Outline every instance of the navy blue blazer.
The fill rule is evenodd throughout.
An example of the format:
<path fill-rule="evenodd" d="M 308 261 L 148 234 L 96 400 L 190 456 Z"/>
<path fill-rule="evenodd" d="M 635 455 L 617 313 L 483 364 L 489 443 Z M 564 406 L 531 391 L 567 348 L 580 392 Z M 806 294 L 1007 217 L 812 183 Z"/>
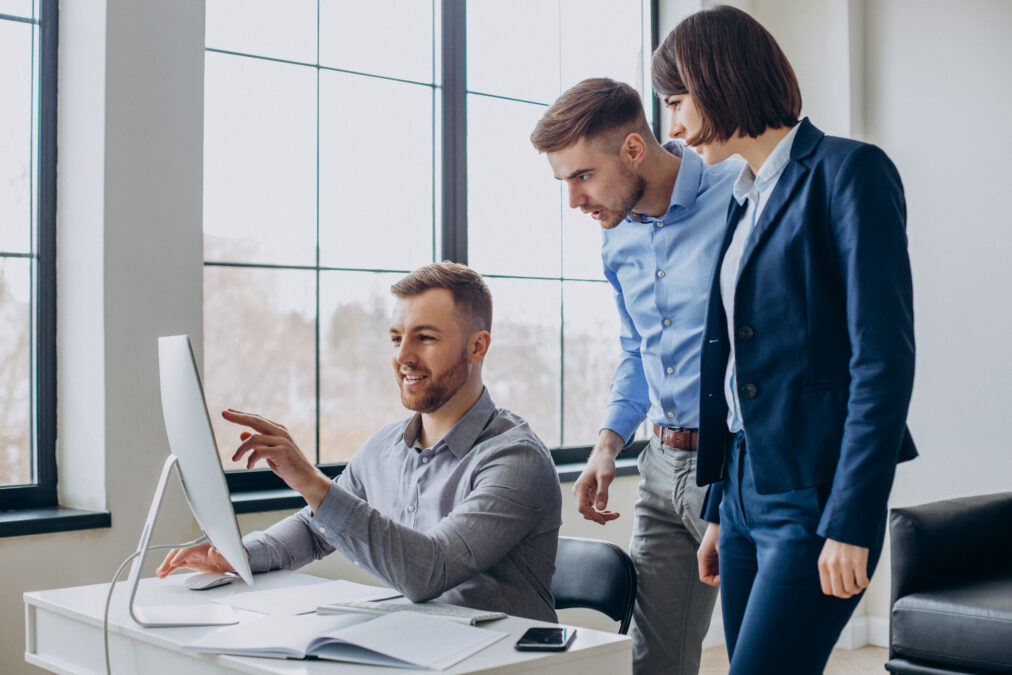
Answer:
<path fill-rule="evenodd" d="M 747 445 L 757 490 L 766 495 L 819 485 L 830 487 L 818 535 L 869 548 L 879 536 L 897 463 L 918 455 L 905 423 L 913 384 L 915 357 L 911 275 L 905 230 L 905 204 L 900 176 L 884 152 L 869 144 L 825 135 L 805 119 L 796 133 L 789 160 L 747 242 L 736 287 L 734 321 L 737 383 Z M 726 464 L 727 431 L 724 380 L 729 351 L 726 319 L 719 288 L 720 266 L 745 207 L 732 199 L 722 249 L 712 283 L 701 355 L 700 423 L 697 464 L 698 485 L 712 484 L 703 507 L 703 518 L 716 523 Z"/>

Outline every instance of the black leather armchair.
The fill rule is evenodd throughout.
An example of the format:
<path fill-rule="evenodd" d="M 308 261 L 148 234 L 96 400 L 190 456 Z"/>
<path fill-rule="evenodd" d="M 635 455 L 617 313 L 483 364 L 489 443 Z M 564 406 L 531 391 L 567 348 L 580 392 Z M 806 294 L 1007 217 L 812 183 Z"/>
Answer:
<path fill-rule="evenodd" d="M 953 674 L 1012 673 L 1012 496 L 1011 492 L 936 502 L 911 508 L 893 509 L 890 515 L 892 602 L 890 622 L 890 657 L 885 669 L 893 673 L 928 675 Z"/>

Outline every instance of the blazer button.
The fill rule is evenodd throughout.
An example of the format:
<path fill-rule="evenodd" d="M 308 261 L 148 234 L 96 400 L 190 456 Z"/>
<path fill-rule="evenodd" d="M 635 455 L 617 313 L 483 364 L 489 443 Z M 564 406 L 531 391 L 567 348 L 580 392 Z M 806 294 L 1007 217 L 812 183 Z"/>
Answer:
<path fill-rule="evenodd" d="M 743 325 L 738 328 L 736 332 L 737 338 L 740 340 L 747 341 L 751 340 L 754 336 L 754 330 L 751 326 Z"/>
<path fill-rule="evenodd" d="M 740 391 L 741 396 L 747 399 L 752 399 L 756 397 L 758 392 L 757 386 L 751 383 L 747 383 L 741 386 Z"/>

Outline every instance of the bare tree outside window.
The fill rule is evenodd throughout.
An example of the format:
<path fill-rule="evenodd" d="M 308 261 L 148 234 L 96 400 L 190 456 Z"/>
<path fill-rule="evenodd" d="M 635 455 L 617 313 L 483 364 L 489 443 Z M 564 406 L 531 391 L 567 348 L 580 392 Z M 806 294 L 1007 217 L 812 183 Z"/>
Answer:
<path fill-rule="evenodd" d="M 16 485 L 29 483 L 32 479 L 31 410 L 31 359 L 30 346 L 31 324 L 30 303 L 24 294 L 28 289 L 29 263 L 25 260 L 0 258 L 0 351 L 0 485 Z"/>
<path fill-rule="evenodd" d="M 243 408 L 285 423 L 307 456 L 320 464 L 343 464 L 381 426 L 411 414 L 401 406 L 392 367 L 388 331 L 392 304 L 389 286 L 411 269 L 439 259 L 442 196 L 441 83 L 440 1 L 347 3 L 330 0 L 208 0 L 205 136 L 205 381 L 209 408 Z M 612 293 L 600 270 L 600 229 L 566 214 L 563 190 L 526 138 L 547 105 L 564 89 L 587 76 L 606 75 L 630 82 L 644 93 L 649 17 L 645 0 L 521 0 L 509 3 L 467 2 L 467 262 L 487 278 L 495 303 L 491 346 L 484 377 L 495 402 L 524 416 L 549 447 L 590 446 L 595 440 L 619 355 L 618 322 Z M 216 418 L 214 422 L 226 469 L 242 469 L 228 461 L 240 430 Z M 528 36 L 518 51 L 516 34 Z M 371 39 L 380 25 L 385 39 Z"/>

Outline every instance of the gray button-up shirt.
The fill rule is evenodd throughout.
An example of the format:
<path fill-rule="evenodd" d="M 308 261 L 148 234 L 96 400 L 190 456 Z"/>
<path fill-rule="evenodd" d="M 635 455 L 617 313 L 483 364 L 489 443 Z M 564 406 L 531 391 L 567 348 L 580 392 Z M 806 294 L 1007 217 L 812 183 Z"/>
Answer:
<path fill-rule="evenodd" d="M 440 442 L 430 449 L 414 448 L 420 431 L 420 415 L 385 426 L 365 443 L 335 482 L 315 515 L 307 507 L 262 532 L 253 532 L 244 538 L 253 571 L 293 569 L 338 550 L 414 601 L 434 600 L 555 622 L 554 602 L 550 590 L 561 520 L 561 492 L 557 473 L 547 448 L 519 416 L 495 406 L 486 389 L 478 401 Z"/>

